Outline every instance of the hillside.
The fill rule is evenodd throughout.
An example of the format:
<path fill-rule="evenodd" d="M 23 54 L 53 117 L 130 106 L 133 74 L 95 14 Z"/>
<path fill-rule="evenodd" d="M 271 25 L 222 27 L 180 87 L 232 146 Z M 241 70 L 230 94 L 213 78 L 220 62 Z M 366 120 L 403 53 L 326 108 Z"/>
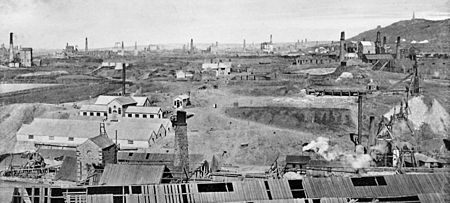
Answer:
<path fill-rule="evenodd" d="M 422 19 L 416 19 L 414 20 L 406 20 L 397 22 L 385 27 L 377 28 L 363 32 L 347 40 L 354 41 L 359 41 L 363 39 L 374 41 L 376 40 L 376 35 L 377 31 L 381 31 L 381 37 L 386 36 L 388 44 L 395 44 L 396 36 L 400 36 L 402 40 L 402 46 L 410 45 L 412 41 L 420 42 L 421 41 L 428 40 L 429 43 L 425 43 L 421 44 L 417 43 L 411 44 L 419 48 L 423 51 L 445 52 L 450 53 L 450 19 L 434 21 L 430 20 Z"/>

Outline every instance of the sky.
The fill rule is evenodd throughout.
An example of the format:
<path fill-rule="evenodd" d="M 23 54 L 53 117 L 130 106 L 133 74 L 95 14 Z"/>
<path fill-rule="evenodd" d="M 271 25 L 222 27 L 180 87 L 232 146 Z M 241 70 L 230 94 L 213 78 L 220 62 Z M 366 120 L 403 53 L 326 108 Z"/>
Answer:
<path fill-rule="evenodd" d="M 398 21 L 411 19 L 414 10 L 416 18 L 423 18 L 433 20 L 438 20 L 450 18 L 450 0 L 289 0 L 131 0 L 0 0 L 0 43 L 9 44 L 9 32 L 15 33 L 15 42 L 25 47 L 29 47 L 45 49 L 63 49 L 66 43 L 84 48 L 84 39 L 88 36 L 90 48 L 113 47 L 115 42 L 124 41 L 126 46 L 132 46 L 136 41 L 139 45 L 154 44 L 179 43 L 186 43 L 192 38 L 199 43 L 242 43 L 244 38 L 249 43 L 258 43 L 269 40 L 269 35 L 273 34 L 273 42 L 292 42 L 305 39 L 309 41 L 324 40 L 339 40 L 340 31 L 346 31 L 346 37 L 350 37 L 370 29 L 374 29 L 377 25 L 386 26 Z"/>

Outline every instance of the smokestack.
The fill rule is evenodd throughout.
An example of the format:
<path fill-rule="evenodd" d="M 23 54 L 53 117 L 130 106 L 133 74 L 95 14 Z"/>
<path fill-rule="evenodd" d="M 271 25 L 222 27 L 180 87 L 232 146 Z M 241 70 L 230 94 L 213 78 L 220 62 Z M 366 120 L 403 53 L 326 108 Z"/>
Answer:
<path fill-rule="evenodd" d="M 216 45 L 214 46 L 218 47 L 218 41 L 216 41 Z"/>
<path fill-rule="evenodd" d="M 270 34 L 270 43 L 272 43 L 272 34 Z"/>
<path fill-rule="evenodd" d="M 243 50 L 247 49 L 246 48 L 246 40 L 244 38 L 243 43 Z"/>
<path fill-rule="evenodd" d="M 137 42 L 135 42 L 134 55 L 137 56 L 138 56 Z"/>
<path fill-rule="evenodd" d="M 341 32 L 340 43 L 340 51 L 339 58 L 341 62 L 344 60 L 344 50 L 345 36 L 345 32 L 343 31 Z"/>
<path fill-rule="evenodd" d="M 375 122 L 375 116 L 371 115 L 369 118 L 369 134 L 368 147 L 376 145 Z"/>
<path fill-rule="evenodd" d="M 88 39 L 86 36 L 85 41 L 85 52 L 88 52 Z"/>
<path fill-rule="evenodd" d="M 399 60 L 400 58 L 400 54 L 399 50 L 400 44 L 400 36 L 397 37 L 396 46 L 396 59 Z"/>
<path fill-rule="evenodd" d="M 121 47 L 121 53 L 123 57 L 124 55 L 124 43 L 122 40 Z"/>
<path fill-rule="evenodd" d="M 380 54 L 381 52 L 381 44 L 380 33 L 381 32 L 377 31 L 377 35 L 375 44 L 376 48 L 375 46 L 376 50 L 376 54 Z"/>
<path fill-rule="evenodd" d="M 189 173 L 189 157 L 188 146 L 187 127 L 186 118 L 187 120 L 186 112 L 184 111 L 177 111 L 176 116 L 175 118 L 171 118 L 172 125 L 175 131 L 175 156 L 174 165 L 175 169 L 182 172 L 187 171 L 185 172 Z"/>
<path fill-rule="evenodd" d="M 362 108 L 363 108 L 362 104 L 363 100 L 362 102 L 362 96 L 360 96 L 362 95 L 358 96 L 358 123 L 357 127 L 358 141 L 359 145 L 361 143 L 362 129 Z"/>
<path fill-rule="evenodd" d="M 419 78 L 418 71 L 418 67 L 417 58 L 415 54 L 414 57 L 415 62 L 413 66 L 414 75 L 413 88 L 413 94 L 418 95 L 420 93 Z"/>
<path fill-rule="evenodd" d="M 126 92 L 125 85 L 126 87 L 126 64 L 124 63 L 122 63 L 122 96 L 125 96 Z"/>
<path fill-rule="evenodd" d="M 10 46 L 9 50 L 10 48 L 9 52 L 10 50 L 9 58 L 9 62 L 13 62 L 14 60 L 14 45 L 13 40 L 14 42 L 13 38 L 13 34 L 11 31 L 10 36 Z"/>
<path fill-rule="evenodd" d="M 383 36 L 383 45 L 382 43 L 383 47 L 386 46 L 387 38 L 386 36 Z"/>
<path fill-rule="evenodd" d="M 194 51 L 194 49 L 193 38 L 191 38 L 190 47 L 190 51 L 192 55 Z"/>

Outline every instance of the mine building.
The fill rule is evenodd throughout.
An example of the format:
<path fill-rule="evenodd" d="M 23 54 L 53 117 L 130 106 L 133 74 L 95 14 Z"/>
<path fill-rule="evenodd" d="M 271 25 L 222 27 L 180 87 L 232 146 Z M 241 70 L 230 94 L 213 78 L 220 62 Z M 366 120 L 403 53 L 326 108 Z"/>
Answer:
<path fill-rule="evenodd" d="M 346 202 L 352 200 L 356 202 L 431 202 L 442 203 L 446 202 L 447 195 L 445 192 L 448 185 L 448 174 L 441 173 L 433 174 L 408 174 L 373 176 L 347 177 L 310 178 L 287 180 L 289 179 L 277 179 L 242 181 L 212 182 L 200 182 L 169 184 L 126 184 L 102 185 L 78 187 L 66 187 L 44 186 L 38 187 L 24 186 L 15 188 L 13 194 L 13 202 L 39 202 L 45 199 L 50 203 L 55 202 L 62 202 L 67 198 L 87 200 L 84 202 L 121 202 L 125 201 L 129 203 L 148 202 L 156 202 L 161 203 L 178 201 L 183 202 L 276 202 Z M 160 177 L 162 166 L 156 174 Z M 153 181 L 159 180 L 155 177 L 148 180 Z M 108 174 L 108 178 L 113 176 Z M 137 178 L 129 177 L 133 180 Z"/>
<path fill-rule="evenodd" d="M 34 121 L 29 124 L 24 124 L 19 130 L 16 135 L 18 141 L 22 141 L 31 142 L 38 146 L 45 147 L 51 146 L 57 148 L 73 148 L 85 142 L 92 137 L 92 133 L 99 132 L 101 121 L 95 120 L 82 120 L 60 119 L 55 119 L 35 118 Z M 105 129 L 110 138 L 117 142 L 121 149 L 126 148 L 132 149 L 147 148 L 151 145 L 152 141 L 166 136 L 171 130 L 170 120 L 162 119 L 149 120 L 147 119 L 134 119 L 124 118 L 117 122 L 105 122 Z"/>
<path fill-rule="evenodd" d="M 288 155 L 287 154 L 286 159 L 285 171 L 289 171 L 299 169 L 304 169 L 311 159 L 311 157 L 310 156 L 296 155 Z"/>
<path fill-rule="evenodd" d="M 121 119 L 121 117 L 133 118 L 152 119 L 162 119 L 163 115 L 162 111 L 160 107 L 151 107 L 148 97 L 141 97 L 119 96 L 107 96 L 101 95 L 96 100 L 95 104 L 91 105 L 85 105 L 81 106 L 80 111 L 80 116 L 89 116 L 106 117 L 110 120 L 116 120 Z"/>
<path fill-rule="evenodd" d="M 230 75 L 232 66 L 232 62 L 224 62 L 220 61 L 216 63 L 203 63 L 202 66 L 202 72 L 205 72 L 214 71 L 216 77 Z"/>
<path fill-rule="evenodd" d="M 272 54 L 274 53 L 274 48 L 272 40 L 272 35 L 270 35 L 270 41 L 268 42 L 262 42 L 260 48 L 260 49 L 263 53 Z"/>
<path fill-rule="evenodd" d="M 373 42 L 369 41 L 360 41 L 358 44 L 358 54 L 361 59 L 362 55 L 369 54 L 375 54 L 375 44 Z"/>
<path fill-rule="evenodd" d="M 393 62 L 394 58 L 392 55 L 393 54 L 364 54 L 362 57 L 362 61 L 366 63 L 370 63 L 375 67 L 380 67 L 379 70 L 385 68 L 389 68 Z"/>
<path fill-rule="evenodd" d="M 76 148 L 77 158 L 77 179 L 82 180 L 86 179 L 90 173 L 95 167 L 100 168 L 104 168 L 108 164 L 115 164 L 117 160 L 117 154 L 118 147 L 106 134 L 102 134 L 95 137 L 90 138 L 84 142 Z"/>
<path fill-rule="evenodd" d="M 102 172 L 101 177 L 99 181 L 99 185 L 111 186 L 124 185 L 136 185 L 159 184 L 170 183 L 173 177 L 169 169 L 164 165 L 139 165 L 117 164 L 108 164 Z"/>
<path fill-rule="evenodd" d="M 173 106 L 175 109 L 182 108 L 186 107 L 191 105 L 190 96 L 189 94 L 184 94 L 177 96 L 173 101 Z"/>
<path fill-rule="evenodd" d="M 179 70 L 177 72 L 176 70 L 176 75 L 175 75 L 177 80 L 185 80 L 192 79 L 194 75 L 193 73 L 189 71 Z"/>
<path fill-rule="evenodd" d="M 33 60 L 33 49 L 31 48 L 21 48 L 20 52 L 20 56 L 21 66 L 24 67 L 30 67 L 34 64 L 32 64 Z"/>

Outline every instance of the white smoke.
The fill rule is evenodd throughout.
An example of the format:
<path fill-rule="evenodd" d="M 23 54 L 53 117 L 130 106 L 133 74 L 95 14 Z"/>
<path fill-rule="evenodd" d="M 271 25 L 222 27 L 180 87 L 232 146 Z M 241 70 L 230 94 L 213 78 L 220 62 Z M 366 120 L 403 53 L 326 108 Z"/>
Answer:
<path fill-rule="evenodd" d="M 356 152 L 344 152 L 335 147 L 333 149 L 328 143 L 330 138 L 319 137 L 315 140 L 313 140 L 307 145 L 302 148 L 303 151 L 312 150 L 322 156 L 325 160 L 330 161 L 337 160 L 341 161 L 355 169 L 358 169 L 370 167 L 370 164 L 373 158 L 368 154 L 364 154 L 364 147 L 360 145 L 356 147 Z M 381 145 L 380 148 L 381 150 Z"/>

